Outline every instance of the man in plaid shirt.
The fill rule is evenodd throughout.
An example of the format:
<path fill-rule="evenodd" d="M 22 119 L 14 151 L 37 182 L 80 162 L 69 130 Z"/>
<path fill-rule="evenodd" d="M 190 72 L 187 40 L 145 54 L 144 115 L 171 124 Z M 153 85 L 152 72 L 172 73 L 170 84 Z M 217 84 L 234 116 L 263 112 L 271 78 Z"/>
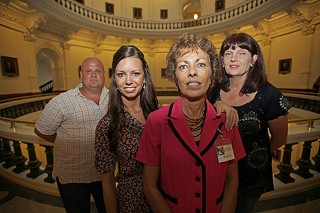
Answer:
<path fill-rule="evenodd" d="M 101 181 L 99 173 L 95 169 L 94 164 L 95 156 L 94 143 L 96 126 L 102 117 L 107 113 L 108 93 L 108 89 L 104 87 L 105 77 L 104 67 L 101 61 L 96 58 L 87 58 L 82 62 L 80 74 L 82 83 L 75 88 L 61 94 L 53 98 L 45 107 L 35 125 L 35 133 L 40 137 L 46 140 L 54 143 L 53 153 L 54 155 L 54 162 L 53 175 L 56 179 L 60 195 L 63 201 L 67 213 L 90 212 L 90 194 L 94 199 L 95 203 L 99 212 L 106 212 L 104 204 Z"/>

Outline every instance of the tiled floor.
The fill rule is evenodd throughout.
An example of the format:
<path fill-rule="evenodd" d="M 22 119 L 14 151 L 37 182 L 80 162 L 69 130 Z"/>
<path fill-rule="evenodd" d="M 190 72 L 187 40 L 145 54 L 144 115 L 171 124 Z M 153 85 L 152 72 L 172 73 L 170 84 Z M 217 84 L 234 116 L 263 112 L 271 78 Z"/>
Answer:
<path fill-rule="evenodd" d="M 61 213 L 65 212 L 62 207 L 62 203 L 59 197 L 48 195 L 34 191 L 28 189 L 15 184 L 8 181 L 0 176 L 0 213 L 21 213 L 19 212 L 27 213 Z M 297 195 L 292 195 L 284 198 L 280 198 L 271 200 L 267 200 L 259 201 L 256 207 L 255 212 L 272 213 L 318 213 L 320 206 L 320 187 L 301 193 Z M 91 213 L 97 212 L 93 204 Z"/>

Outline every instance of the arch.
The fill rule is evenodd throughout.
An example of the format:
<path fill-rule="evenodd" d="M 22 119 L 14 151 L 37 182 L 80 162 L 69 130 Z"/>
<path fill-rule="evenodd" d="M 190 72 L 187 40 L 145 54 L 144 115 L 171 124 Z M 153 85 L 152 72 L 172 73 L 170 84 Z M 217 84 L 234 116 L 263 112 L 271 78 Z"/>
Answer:
<path fill-rule="evenodd" d="M 183 5 L 182 11 L 183 13 L 183 19 L 195 19 L 199 18 L 201 15 L 201 4 L 200 0 L 187 0 Z M 196 18 L 194 18 L 196 14 Z"/>
<path fill-rule="evenodd" d="M 36 57 L 37 68 L 38 80 L 38 85 L 39 87 L 44 84 L 52 80 L 53 82 L 53 90 L 56 91 L 63 90 L 64 88 L 65 82 L 65 78 L 64 77 L 65 75 L 61 65 L 61 60 L 57 52 L 52 49 L 48 48 L 42 48 L 37 52 Z"/>

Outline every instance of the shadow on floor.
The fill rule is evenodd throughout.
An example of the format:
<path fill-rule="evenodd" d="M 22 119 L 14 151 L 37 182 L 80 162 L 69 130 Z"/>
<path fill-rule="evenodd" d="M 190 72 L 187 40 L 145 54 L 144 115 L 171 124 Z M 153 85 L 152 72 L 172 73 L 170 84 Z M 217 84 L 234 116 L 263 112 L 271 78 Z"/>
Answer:
<path fill-rule="evenodd" d="M 17 202 L 12 200 L 15 198 L 23 198 L 25 199 L 34 201 L 35 203 L 39 203 L 46 204 L 50 206 L 61 208 L 62 211 L 63 209 L 63 203 L 60 197 L 59 197 L 52 195 L 46 194 L 29 189 L 11 182 L 4 178 L 0 176 L 0 206 L 6 204 L 10 203 L 10 201 L 15 202 Z M 94 203 L 91 203 L 91 211 L 92 213 L 96 213 L 97 211 L 96 207 Z M 20 207 L 25 210 L 26 210 L 31 207 Z M 11 205 L 15 205 L 14 203 Z"/>
<path fill-rule="evenodd" d="M 255 207 L 254 211 L 265 211 L 269 210 L 282 208 L 290 206 L 297 205 L 315 200 L 320 199 L 320 187 L 316 188 L 288 196 L 269 200 L 263 200 L 258 202 Z"/>
<path fill-rule="evenodd" d="M 63 208 L 63 204 L 61 199 L 58 197 L 51 195 L 41 193 L 24 187 L 11 182 L 4 178 L 0 176 L 0 192 L 8 192 L 6 193 L 7 195 L 5 196 L 0 198 L 0 205 L 4 204 L 4 203 L 8 202 L 17 196 L 20 197 L 32 200 L 38 202 L 43 203 L 54 206 L 61 207 Z"/>

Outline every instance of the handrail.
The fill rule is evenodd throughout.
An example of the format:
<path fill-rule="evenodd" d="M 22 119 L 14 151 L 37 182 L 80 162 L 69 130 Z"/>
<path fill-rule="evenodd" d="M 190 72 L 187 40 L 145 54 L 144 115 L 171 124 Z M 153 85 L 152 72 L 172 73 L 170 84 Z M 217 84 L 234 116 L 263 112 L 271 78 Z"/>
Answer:
<path fill-rule="evenodd" d="M 39 94 L 35 94 L 22 96 L 11 98 L 7 98 L 0 100 L 0 104 L 3 103 L 19 100 L 32 98 L 39 97 L 47 96 L 56 95 L 60 93 L 61 92 L 51 92 L 53 93 Z"/>
<path fill-rule="evenodd" d="M 28 121 L 22 118 L 18 118 L 10 117 L 12 118 L 4 117 L 0 117 L 0 133 L 10 137 L 11 139 L 15 139 L 15 134 L 17 134 L 17 139 L 22 139 L 26 131 L 28 131 L 28 138 L 30 140 L 25 142 L 32 142 L 41 143 L 44 141 L 38 137 L 34 134 L 33 129 L 36 121 Z M 288 123 L 291 124 L 296 123 L 296 125 L 289 125 L 288 139 L 292 138 L 292 142 L 296 141 L 298 136 L 299 139 L 305 137 L 305 134 L 311 134 L 307 137 L 314 137 L 314 134 L 319 134 L 319 122 L 315 122 L 320 120 L 320 116 L 317 116 L 317 114 L 311 114 L 313 115 L 303 118 L 292 118 L 288 119 Z M 36 100 L 41 100 L 49 96 L 53 96 L 53 94 L 40 94 L 42 95 L 30 96 L 29 97 L 33 103 Z M 10 107 L 17 102 L 17 104 L 22 104 L 16 100 L 19 100 L 16 97 L 12 104 L 10 102 L 2 104 Z M 22 97 L 22 103 L 28 103 L 27 97 Z M 297 124 L 303 122 L 308 122 L 307 126 L 303 127 L 299 124 Z M 10 123 L 10 126 L 5 124 L 6 123 Z M 317 96 L 313 98 L 318 98 Z M 298 131 L 295 129 L 299 129 Z"/>
<path fill-rule="evenodd" d="M 319 117 L 305 118 L 292 118 L 288 119 L 288 123 L 295 123 L 300 122 L 311 121 L 320 120 L 320 115 Z"/>
<path fill-rule="evenodd" d="M 0 120 L 10 122 L 10 128 L 15 128 L 15 126 L 16 128 L 15 123 L 28 124 L 35 125 L 35 122 L 34 121 L 30 121 L 17 119 L 2 117 L 0 117 Z"/>
<path fill-rule="evenodd" d="M 281 89 L 279 90 L 283 93 L 289 93 L 300 94 L 309 95 L 316 96 L 320 96 L 320 94 L 315 92 L 303 91 L 293 90 Z"/>
<path fill-rule="evenodd" d="M 12 123 L 14 123 L 29 124 L 34 125 L 35 123 L 35 121 L 30 121 L 18 119 L 2 117 L 0 117 L 0 120 Z M 303 122 L 307 122 L 311 121 L 320 120 L 320 115 L 319 117 L 305 118 L 292 118 L 288 119 L 288 123 L 294 123 Z"/>

